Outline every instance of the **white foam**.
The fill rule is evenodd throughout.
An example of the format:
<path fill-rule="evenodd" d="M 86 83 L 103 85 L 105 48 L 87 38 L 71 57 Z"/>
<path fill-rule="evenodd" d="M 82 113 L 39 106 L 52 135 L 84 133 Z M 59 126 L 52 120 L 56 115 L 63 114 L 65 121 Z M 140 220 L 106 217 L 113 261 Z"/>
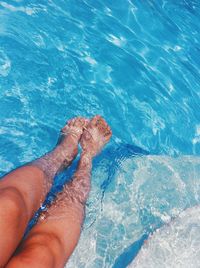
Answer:
<path fill-rule="evenodd" d="M 185 211 L 177 218 L 168 225 L 162 228 L 156 232 L 154 234 L 143 247 L 137 257 L 129 267 L 132 268 L 159 268 L 163 267 L 170 268 L 195 268 L 200 267 L 200 207 L 195 207 Z"/>
<path fill-rule="evenodd" d="M 172 218 L 180 214 L 186 207 L 191 206 L 200 202 L 200 158 L 189 156 L 185 157 L 173 158 L 162 156 L 148 156 L 146 157 L 126 159 L 120 163 L 120 167 L 117 170 L 106 189 L 103 201 L 101 201 L 102 195 L 100 190 L 102 182 L 108 178 L 107 168 L 109 164 L 110 159 L 104 161 L 103 165 L 99 164 L 97 168 L 93 171 L 92 182 L 93 183 L 88 206 L 86 212 L 86 219 L 81 237 L 77 247 L 73 255 L 66 266 L 68 268 L 80 267 L 89 268 L 105 267 L 112 268 L 116 260 L 124 251 L 144 234 L 144 230 L 154 228 L 159 221 L 165 224 L 169 223 Z"/>
<path fill-rule="evenodd" d="M 3 50 L 0 49 L 0 76 L 6 77 L 6 75 L 7 77 L 9 73 L 11 68 L 11 62 L 10 60 Z"/>

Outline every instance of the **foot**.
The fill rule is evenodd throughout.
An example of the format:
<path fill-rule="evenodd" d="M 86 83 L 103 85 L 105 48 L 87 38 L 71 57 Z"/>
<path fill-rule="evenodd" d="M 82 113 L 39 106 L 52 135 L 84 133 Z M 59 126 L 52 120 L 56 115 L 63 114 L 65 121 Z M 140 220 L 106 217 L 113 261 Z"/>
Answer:
<path fill-rule="evenodd" d="M 68 121 L 66 125 L 62 128 L 60 138 L 58 142 L 58 147 L 62 148 L 62 150 L 66 151 L 66 157 L 68 161 L 69 161 L 73 160 L 76 156 L 78 152 L 78 144 L 80 140 L 82 134 L 84 130 L 89 122 L 89 120 L 85 118 L 81 117 L 77 117 Z"/>
<path fill-rule="evenodd" d="M 110 140 L 112 133 L 111 129 L 110 128 L 106 122 L 101 116 L 97 115 L 89 122 L 82 135 L 80 142 L 81 146 L 82 146 L 83 152 L 92 157 L 93 157 L 99 153 L 106 143 Z"/>

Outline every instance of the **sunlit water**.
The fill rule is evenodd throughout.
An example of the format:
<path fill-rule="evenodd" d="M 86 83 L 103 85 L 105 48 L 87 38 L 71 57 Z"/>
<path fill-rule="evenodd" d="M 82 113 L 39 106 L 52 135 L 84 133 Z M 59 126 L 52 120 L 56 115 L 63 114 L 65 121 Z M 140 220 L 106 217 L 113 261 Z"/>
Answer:
<path fill-rule="evenodd" d="M 85 0 L 32 0 L 0 1 L 0 175 L 43 154 L 54 146 L 60 129 L 68 118 L 80 115 L 91 117 L 96 114 L 102 114 L 112 127 L 113 137 L 106 149 L 94 162 L 91 194 L 87 206 L 87 215 L 79 245 L 66 267 L 88 268 L 108 267 L 123 268 L 134 258 L 144 241 L 151 232 L 169 222 L 187 208 L 200 204 L 200 158 L 200 56 L 200 3 L 196 1 L 177 1 Z"/>
<path fill-rule="evenodd" d="M 195 268 L 200 267 L 200 247 L 199 249 L 200 241 L 200 207 L 194 207 L 183 212 L 172 224 L 161 229 L 154 235 L 142 249 L 133 263 L 129 268 L 148 268 L 162 267 L 181 268 Z"/>

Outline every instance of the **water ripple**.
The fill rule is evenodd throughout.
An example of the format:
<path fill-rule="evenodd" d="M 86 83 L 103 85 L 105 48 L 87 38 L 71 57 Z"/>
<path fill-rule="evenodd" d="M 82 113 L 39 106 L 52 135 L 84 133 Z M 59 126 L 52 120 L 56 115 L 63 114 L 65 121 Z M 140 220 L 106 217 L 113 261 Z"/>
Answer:
<path fill-rule="evenodd" d="M 29 161 L 51 149 L 55 145 L 59 130 L 68 118 L 80 115 L 91 117 L 96 114 L 101 114 L 107 119 L 113 131 L 113 137 L 110 143 L 110 148 L 123 148 L 123 154 L 117 149 L 109 158 L 102 154 L 98 163 L 99 167 L 94 167 L 93 188 L 87 209 L 86 228 L 78 248 L 68 267 L 112 267 L 116 260 L 129 246 L 142 237 L 144 230 L 152 230 L 161 223 L 178 214 L 184 207 L 199 203 L 199 183 L 194 174 L 196 158 L 182 160 L 185 166 L 181 166 L 181 161 L 166 159 L 160 162 L 154 159 L 133 161 L 132 149 L 139 147 L 148 152 L 157 155 L 177 156 L 187 154 L 199 156 L 200 152 L 199 126 L 200 122 L 200 59 L 199 55 L 200 33 L 200 6 L 198 1 L 184 1 L 162 0 L 146 1 L 118 0 L 113 4 L 113 0 L 85 0 L 81 1 L 71 0 L 32 1 L 24 0 L 0 1 L 0 151 L 1 159 L 0 172 L 4 174 L 12 168 Z M 105 237 L 107 223 L 111 231 L 106 241 Z M 171 193 L 176 196 L 175 201 Z M 159 184 L 160 179 L 164 184 Z"/>

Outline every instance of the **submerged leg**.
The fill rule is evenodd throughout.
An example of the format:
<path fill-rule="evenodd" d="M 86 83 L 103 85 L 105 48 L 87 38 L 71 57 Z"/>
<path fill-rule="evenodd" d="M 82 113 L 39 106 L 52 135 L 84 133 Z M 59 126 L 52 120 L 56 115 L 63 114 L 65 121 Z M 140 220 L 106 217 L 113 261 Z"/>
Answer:
<path fill-rule="evenodd" d="M 5 176 L 0 182 L 0 267 L 4 267 L 7 262 L 15 250 L 22 238 L 28 222 L 40 206 L 43 201 L 52 184 L 53 179 L 56 173 L 65 165 L 69 165 L 78 152 L 78 143 L 82 133 L 83 129 L 86 125 L 86 120 L 81 118 L 70 120 L 70 122 L 63 129 L 63 137 L 54 150 L 37 160 L 13 171 Z"/>
<path fill-rule="evenodd" d="M 64 267 L 64 265 L 72 253 L 78 241 L 80 235 L 82 222 L 83 222 L 85 205 L 90 189 L 90 175 L 92 164 L 92 159 L 110 139 L 111 135 L 111 130 L 101 117 L 97 116 L 92 119 L 87 128 L 84 132 L 81 139 L 81 143 L 83 150 L 77 170 L 74 175 L 71 182 L 66 185 L 62 193 L 58 194 L 57 198 L 51 205 L 46 212 L 41 215 L 38 223 L 31 231 L 25 241 L 21 245 L 15 255 L 8 264 L 7 268 L 22 267 L 50 267 L 55 268 Z"/>

